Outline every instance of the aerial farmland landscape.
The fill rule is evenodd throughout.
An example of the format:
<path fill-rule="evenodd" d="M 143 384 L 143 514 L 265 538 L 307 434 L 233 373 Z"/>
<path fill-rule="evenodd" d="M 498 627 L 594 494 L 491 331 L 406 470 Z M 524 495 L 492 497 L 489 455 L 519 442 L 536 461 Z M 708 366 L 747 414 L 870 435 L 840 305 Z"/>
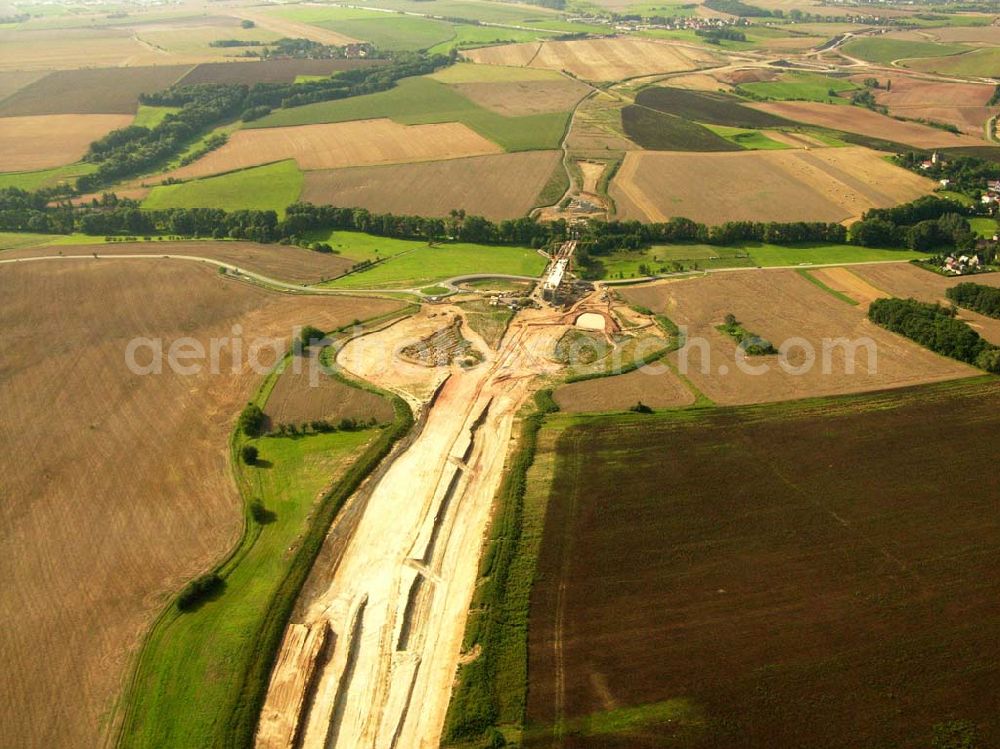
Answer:
<path fill-rule="evenodd" d="M 1000 2 L 988 0 L 0 0 L 0 615 L 0 748 L 25 749 L 994 749 L 1000 742 Z"/>

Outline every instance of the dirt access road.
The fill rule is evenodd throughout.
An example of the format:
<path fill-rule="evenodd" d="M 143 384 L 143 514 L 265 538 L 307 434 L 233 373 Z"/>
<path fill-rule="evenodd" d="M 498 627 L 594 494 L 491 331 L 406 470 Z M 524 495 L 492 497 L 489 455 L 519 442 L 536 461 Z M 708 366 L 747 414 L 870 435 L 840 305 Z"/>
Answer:
<path fill-rule="evenodd" d="M 311 600 L 302 621 L 289 627 L 272 680 L 257 739 L 257 747 L 332 747 L 352 749 L 412 749 L 438 746 L 458 664 L 468 609 L 478 572 L 478 562 L 494 496 L 500 483 L 516 414 L 539 374 L 559 367 L 546 356 L 565 329 L 554 312 L 528 310 L 516 318 L 496 353 L 490 352 L 483 363 L 466 371 L 454 365 L 434 399 L 424 402 L 425 419 L 414 440 L 377 481 L 329 584 Z M 397 356 L 383 358 L 380 371 L 352 372 L 415 397 L 411 371 L 396 377 Z M 393 350 L 424 335 L 428 320 L 416 318 L 377 332 Z M 360 361 L 347 346 L 337 358 L 346 369 Z M 485 353 L 490 350 L 465 324 L 461 333 Z M 441 370 L 428 370 L 428 383 L 441 378 Z"/>

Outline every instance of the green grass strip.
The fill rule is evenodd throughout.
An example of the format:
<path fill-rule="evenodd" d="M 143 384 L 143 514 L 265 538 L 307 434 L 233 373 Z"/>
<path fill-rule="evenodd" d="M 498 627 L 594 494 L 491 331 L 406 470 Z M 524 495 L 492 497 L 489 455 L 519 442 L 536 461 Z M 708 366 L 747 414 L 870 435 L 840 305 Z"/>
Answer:
<path fill-rule="evenodd" d="M 830 287 L 812 274 L 807 270 L 799 268 L 796 272 L 805 279 L 819 288 L 844 302 L 853 306 L 858 306 L 859 302 L 843 293 Z"/>

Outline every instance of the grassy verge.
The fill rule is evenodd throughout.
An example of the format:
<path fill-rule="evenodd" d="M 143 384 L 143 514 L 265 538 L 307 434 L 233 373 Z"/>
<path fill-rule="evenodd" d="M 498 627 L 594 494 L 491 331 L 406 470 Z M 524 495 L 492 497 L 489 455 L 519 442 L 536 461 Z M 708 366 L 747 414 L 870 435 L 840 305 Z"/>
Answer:
<path fill-rule="evenodd" d="M 122 726 L 117 745 L 124 747 L 250 747 L 266 691 L 270 672 L 295 601 L 320 549 L 328 528 L 345 501 L 412 425 L 412 414 L 403 400 L 391 396 L 397 416 L 392 424 L 382 429 L 305 436 L 251 439 L 234 432 L 230 446 L 236 481 L 244 502 L 244 533 L 239 545 L 212 571 L 225 581 L 221 595 L 190 612 L 181 613 L 173 601 L 160 617 L 146 640 L 123 700 Z M 245 466 L 237 460 L 244 444 L 257 446 L 263 463 L 259 466 Z M 277 379 L 277 369 L 263 383 L 253 402 L 263 406 Z M 265 513 L 251 511 L 255 498 L 263 501 Z"/>
<path fill-rule="evenodd" d="M 516 450 L 508 461 L 505 477 L 497 496 L 488 544 L 481 563 L 479 584 L 473 600 L 465 636 L 464 649 L 468 652 L 478 650 L 478 656 L 461 666 L 446 721 L 444 744 L 473 740 L 484 736 L 493 739 L 500 730 L 498 726 L 518 727 L 523 721 L 526 701 L 528 607 L 545 508 L 535 500 L 526 512 L 525 500 L 528 484 L 528 473 L 534 462 L 538 436 L 546 412 L 554 407 L 550 393 L 544 391 L 536 396 L 536 409 L 523 420 Z"/>

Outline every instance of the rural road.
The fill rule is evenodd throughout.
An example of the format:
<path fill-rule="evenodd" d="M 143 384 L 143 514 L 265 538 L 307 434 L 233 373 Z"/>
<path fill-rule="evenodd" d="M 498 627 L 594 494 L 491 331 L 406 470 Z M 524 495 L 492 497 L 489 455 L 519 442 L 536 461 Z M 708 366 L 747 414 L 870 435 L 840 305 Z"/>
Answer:
<path fill-rule="evenodd" d="M 208 264 L 224 270 L 233 277 L 252 282 L 271 289 L 302 294 L 329 295 L 345 295 L 375 293 L 407 293 L 425 297 L 432 296 L 424 294 L 420 288 L 378 288 L 334 289 L 284 281 L 242 268 L 234 264 L 200 256 L 181 254 L 159 253 L 116 255 L 102 255 L 98 253 L 86 255 L 50 255 L 0 260 L 0 265 L 42 261 L 77 260 L 103 260 L 159 259 L 182 260 Z M 537 281 L 538 277 L 506 274 L 467 274 L 442 280 L 433 284 L 446 287 L 452 292 L 458 291 L 458 284 L 469 281 L 492 279 L 520 281 Z"/>

